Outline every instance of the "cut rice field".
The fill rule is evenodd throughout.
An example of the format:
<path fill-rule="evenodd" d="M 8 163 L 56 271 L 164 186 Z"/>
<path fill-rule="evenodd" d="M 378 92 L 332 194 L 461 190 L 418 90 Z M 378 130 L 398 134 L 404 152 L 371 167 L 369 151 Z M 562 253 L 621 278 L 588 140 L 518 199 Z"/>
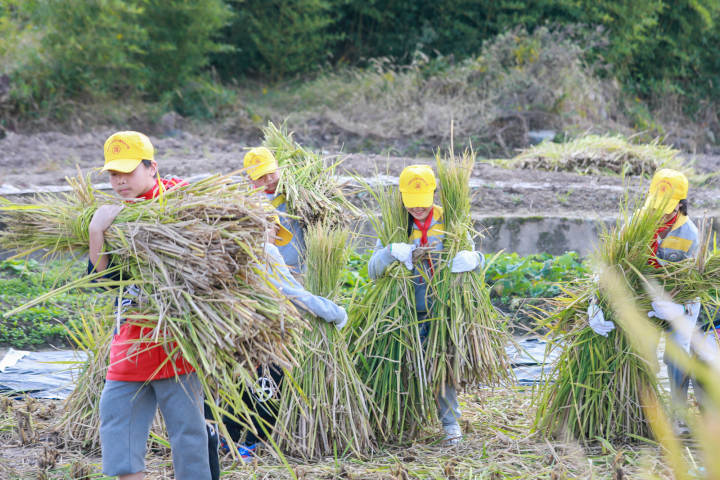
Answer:
<path fill-rule="evenodd" d="M 451 448 L 441 446 L 440 426 L 423 432 L 413 444 L 401 447 L 385 447 L 365 460 L 326 457 L 313 462 L 305 462 L 286 457 L 290 464 L 290 470 L 265 447 L 254 463 L 246 466 L 234 463 L 229 455 L 222 459 L 223 479 L 383 479 L 392 480 L 424 478 L 439 479 L 551 479 L 592 478 L 597 480 L 631 478 L 672 479 L 672 474 L 661 458 L 660 448 L 652 444 L 641 444 L 613 447 L 605 444 L 584 450 L 574 443 L 548 442 L 538 435 L 529 433 L 534 413 L 531 390 L 519 388 L 474 391 L 460 397 L 466 439 L 459 446 Z M 0 417 L 0 478 L 11 480 L 44 478 L 51 480 L 81 478 L 70 473 L 83 470 L 92 475 L 85 478 L 106 479 L 100 472 L 100 456 L 84 454 L 80 449 L 66 447 L 62 438 L 51 429 L 58 416 L 59 401 L 19 400 L 2 399 Z M 160 443 L 154 443 L 147 457 L 147 480 L 164 480 L 173 478 L 171 459 L 168 450 Z M 699 462 L 691 445 L 685 452 L 691 466 Z"/>

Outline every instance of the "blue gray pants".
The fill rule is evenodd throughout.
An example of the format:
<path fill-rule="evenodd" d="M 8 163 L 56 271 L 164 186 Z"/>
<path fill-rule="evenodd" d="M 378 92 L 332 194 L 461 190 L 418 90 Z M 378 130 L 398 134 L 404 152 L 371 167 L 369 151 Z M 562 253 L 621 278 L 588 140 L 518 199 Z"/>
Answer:
<path fill-rule="evenodd" d="M 462 417 L 457 398 L 457 393 L 453 385 L 450 383 L 445 385 L 443 391 L 438 392 L 436 399 L 439 419 L 444 427 L 458 425 L 458 420 Z M 418 319 L 421 321 L 419 331 L 420 337 L 423 345 L 428 334 L 430 325 L 428 321 L 424 321 L 428 316 L 427 312 L 418 312 Z"/>
<path fill-rule="evenodd" d="M 125 475 L 142 472 L 146 469 L 144 460 L 149 433 L 158 405 L 164 418 L 171 446 L 175 476 L 178 480 L 210 480 L 207 434 L 203 412 L 203 397 L 201 385 L 195 372 L 177 377 L 146 382 L 106 381 L 100 400 L 100 435 L 102 450 L 103 473 L 110 476 Z"/>

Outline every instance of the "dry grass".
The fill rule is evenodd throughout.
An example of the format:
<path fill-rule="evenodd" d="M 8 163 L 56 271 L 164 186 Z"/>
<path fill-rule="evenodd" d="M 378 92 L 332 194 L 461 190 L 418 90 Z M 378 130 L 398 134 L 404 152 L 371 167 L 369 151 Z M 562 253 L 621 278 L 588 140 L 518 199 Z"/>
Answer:
<path fill-rule="evenodd" d="M 689 167 L 680 155 L 679 151 L 668 146 L 660 144 L 658 140 L 648 144 L 636 144 L 620 136 L 609 136 L 587 135 L 565 143 L 544 142 L 539 145 L 526 149 L 514 158 L 510 163 L 513 167 L 525 169 L 534 169 L 552 171 L 566 171 L 596 175 L 608 174 L 627 175 L 650 175 L 659 168 L 672 168 L 690 173 Z"/>
<path fill-rule="evenodd" d="M 440 428 L 427 432 L 413 444 L 405 447 L 389 447 L 366 460 L 325 458 L 311 464 L 289 457 L 292 474 L 266 448 L 254 464 L 247 466 L 234 465 L 229 457 L 223 459 L 224 479 L 290 479 L 294 477 L 300 479 L 384 479 L 391 480 L 425 478 L 452 479 L 548 479 L 593 478 L 598 480 L 627 478 L 672 479 L 672 475 L 661 459 L 659 448 L 652 445 L 605 447 L 584 450 L 574 443 L 549 442 L 534 434 L 529 434 L 534 408 L 529 390 L 511 388 L 492 391 L 485 390 L 460 396 L 466 435 L 464 442 L 458 447 L 449 449 L 440 445 Z M 90 468 L 99 473 L 99 457 L 85 457 L 77 448 L 68 448 L 52 431 L 58 401 L 15 401 L 5 400 L 0 415 L 0 479 L 36 479 L 40 470 L 39 464 L 47 452 L 55 457 L 55 465 L 46 469 L 48 479 L 57 480 L 75 478 L 70 476 L 70 469 Z M 148 456 L 148 480 L 173 479 L 170 456 L 164 455 L 153 453 Z M 30 408 L 35 440 L 23 447 L 15 430 L 17 412 L 23 412 Z"/>
<path fill-rule="evenodd" d="M 611 81 L 599 79 L 583 60 L 584 50 L 565 33 L 541 27 L 530 33 L 520 29 L 503 33 L 487 43 L 478 56 L 457 62 L 450 58 L 432 60 L 419 52 L 410 65 L 400 66 L 387 59 L 375 59 L 370 67 L 363 69 L 343 69 L 308 82 L 297 89 L 273 91 L 267 98 L 256 99 L 255 110 L 274 118 L 288 117 L 288 124 L 303 137 L 315 134 L 325 135 L 338 131 L 377 141 L 426 142 L 428 152 L 448 138 L 450 122 L 454 122 L 456 140 L 465 143 L 470 137 L 475 145 L 486 145 L 493 151 L 510 157 L 514 148 L 528 145 L 528 132 L 539 127 L 578 132 L 596 129 L 623 131 L 619 86 Z"/>

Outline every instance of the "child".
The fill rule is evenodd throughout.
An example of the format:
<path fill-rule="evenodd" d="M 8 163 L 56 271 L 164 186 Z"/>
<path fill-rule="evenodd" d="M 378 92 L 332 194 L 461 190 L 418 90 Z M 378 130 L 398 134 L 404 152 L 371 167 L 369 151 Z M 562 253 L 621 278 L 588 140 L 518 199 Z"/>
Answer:
<path fill-rule="evenodd" d="M 100 403 L 100 434 L 104 474 L 124 480 L 141 480 L 144 476 L 146 445 L 153 419 L 158 405 L 163 416 L 169 435 L 176 478 L 180 480 L 209 480 L 207 436 L 203 412 L 203 397 L 200 383 L 192 367 L 179 355 L 173 360 L 168 358 L 162 344 L 144 340 L 151 335 L 153 329 L 126 319 L 115 333 L 111 346 L 110 363 Z M 109 136 L 104 147 L 105 163 L 102 170 L 109 172 L 112 189 L 126 201 L 149 200 L 185 183 L 178 179 L 160 180 L 153 147 L 148 137 L 139 132 L 123 131 Z M 89 225 L 89 272 L 99 272 L 108 269 L 109 255 L 103 253 L 104 234 L 123 207 L 118 205 L 103 205 L 96 211 Z M 133 294 L 130 288 L 120 309 L 131 306 L 132 302 L 127 298 Z"/>
<path fill-rule="evenodd" d="M 654 254 L 649 260 L 649 264 L 657 268 L 666 262 L 676 262 L 695 257 L 699 248 L 698 229 L 688 216 L 688 181 L 683 173 L 669 169 L 660 169 L 654 175 L 649 189 L 644 208 L 663 209 L 663 215 L 651 247 Z M 692 328 L 697 325 L 701 304 L 697 302 L 689 302 L 683 305 L 668 301 L 659 300 L 652 302 L 653 310 L 647 314 L 667 321 L 682 317 Z M 675 365 L 666 353 L 664 359 L 670 381 L 671 399 L 674 407 L 681 410 L 686 408 L 689 384 L 691 379 L 687 373 Z M 595 332 L 605 336 L 615 328 L 613 321 L 605 321 L 603 311 L 593 303 L 588 310 L 589 323 Z M 669 337 L 688 353 L 690 349 L 690 337 L 672 328 Z M 676 422 L 677 433 L 682 433 L 687 429 L 680 422 Z M 693 380 L 694 386 L 698 387 L 697 383 Z"/>
<path fill-rule="evenodd" d="M 287 203 L 284 195 L 278 195 L 276 191 L 280 178 L 277 161 L 271 151 L 264 147 L 257 147 L 248 151 L 244 158 L 244 166 L 255 188 L 262 188 L 270 203 L 281 213 L 287 213 Z M 283 228 L 291 234 L 290 240 L 287 244 L 279 245 L 278 249 L 286 264 L 294 274 L 302 273 L 303 269 L 302 264 L 305 252 L 304 231 L 302 223 L 296 219 L 283 216 L 280 221 Z"/>
<path fill-rule="evenodd" d="M 399 183 L 403 203 L 409 215 L 408 243 L 395 243 L 385 246 L 378 240 L 373 254 L 368 265 L 368 273 L 371 279 L 378 279 L 393 262 L 398 261 L 417 274 L 414 279 L 416 310 L 420 321 L 427 319 L 432 307 L 433 299 L 428 295 L 426 282 L 417 269 L 422 268 L 425 275 L 432 276 L 438 263 L 432 256 L 424 260 L 418 265 L 413 264 L 413 251 L 419 247 L 428 247 L 433 251 L 443 251 L 443 237 L 442 208 L 433 205 L 436 180 L 432 169 L 425 165 L 413 165 L 406 168 L 401 172 Z M 438 414 L 445 432 L 445 440 L 448 445 L 456 444 L 460 441 L 462 434 L 458 420 L 461 415 L 454 386 L 449 383 L 437 397 Z M 452 260 L 452 272 L 457 273 L 475 270 L 484 264 L 484 258 L 476 252 L 462 251 Z M 422 341 L 428 336 L 429 324 L 425 321 L 419 329 Z"/>

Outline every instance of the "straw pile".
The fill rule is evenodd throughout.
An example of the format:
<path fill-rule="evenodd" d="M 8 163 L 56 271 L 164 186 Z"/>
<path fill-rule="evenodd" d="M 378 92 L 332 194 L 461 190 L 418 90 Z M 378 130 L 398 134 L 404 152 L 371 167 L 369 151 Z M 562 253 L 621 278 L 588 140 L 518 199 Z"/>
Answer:
<path fill-rule="evenodd" d="M 621 321 L 593 279 L 586 278 L 569 287 L 566 295 L 553 299 L 556 310 L 544 323 L 556 337 L 549 348 L 564 348 L 547 382 L 540 386 L 536 427 L 548 434 L 560 434 L 585 442 L 603 438 L 611 442 L 623 442 L 649 437 L 651 433 L 644 409 L 648 402 L 657 403 L 658 394 L 655 374 L 655 362 L 649 362 L 635 352 Z M 646 288 L 645 277 L 662 278 L 663 272 L 647 264 L 652 252 L 650 246 L 662 214 L 641 209 L 631 217 L 625 212 L 613 230 L 604 232 L 594 258 L 597 265 L 611 266 L 625 283 L 621 286 L 644 312 L 649 311 L 651 299 Z M 605 337 L 597 334 L 589 327 L 587 309 L 591 301 L 597 301 L 607 320 L 614 321 L 616 328 Z M 684 301 L 680 294 L 688 299 L 707 294 L 701 291 L 706 286 L 685 281 L 683 288 L 675 291 L 675 301 Z M 669 265 L 666 269 L 681 272 L 680 266 Z M 677 285 L 684 282 L 677 277 Z"/>
<path fill-rule="evenodd" d="M 488 289 L 484 280 L 484 271 L 451 273 L 450 262 L 460 250 L 474 250 L 471 233 L 474 231 L 470 212 L 470 194 L 469 181 L 475 158 L 474 153 L 467 151 L 458 159 L 451 150 L 449 156 L 436 155 L 445 234 L 443 256 L 445 260 L 432 279 L 433 313 L 427 340 L 426 358 L 429 377 L 436 393 L 450 383 L 458 389 L 467 384 L 496 385 L 512 377 L 509 359 L 505 350 L 509 337 L 505 323 L 491 303 Z"/>
<path fill-rule="evenodd" d="M 298 218 L 307 226 L 319 223 L 332 226 L 347 223 L 358 210 L 345 198 L 334 174 L 338 163 L 331 164 L 320 154 L 304 148 L 293 139 L 292 133 L 287 132 L 283 127 L 279 128 L 271 122 L 263 129 L 264 139 L 263 145 L 274 153 L 281 171 L 280 179 L 276 192 L 286 196 L 289 214 Z"/>
<path fill-rule="evenodd" d="M 413 438 L 419 431 L 420 426 L 435 415 L 434 399 L 429 389 L 425 367 L 424 349 L 420 338 L 411 273 L 402 265 L 396 262 L 386 270 L 384 276 L 376 280 L 357 302 L 353 303 L 349 312 L 352 331 L 351 348 L 356 356 L 358 373 L 372 392 L 381 416 L 372 418 L 374 431 L 385 441 L 400 441 Z M 400 193 L 396 187 L 388 186 L 369 191 L 381 208 L 381 218 L 371 216 L 377 235 L 384 246 L 396 242 L 407 242 L 408 215 L 403 205 Z"/>
<path fill-rule="evenodd" d="M 350 454 L 364 456 L 374 451 L 374 437 L 370 422 L 371 415 L 375 414 L 375 408 L 366 387 L 360 379 L 350 356 L 344 336 L 334 325 L 314 317 L 310 322 L 312 327 L 303 336 L 294 351 L 294 355 L 300 365 L 288 372 L 281 398 L 277 424 L 274 428 L 278 446 L 283 451 L 306 460 L 325 456 Z M 342 271 L 347 262 L 349 247 L 349 231 L 332 229 L 319 224 L 309 228 L 306 234 L 307 258 L 308 269 L 305 275 L 306 287 L 311 293 L 333 300 L 338 298 Z"/>
<path fill-rule="evenodd" d="M 180 353 L 197 369 L 208 399 L 215 392 L 238 412 L 246 411 L 242 399 L 242 385 L 251 384 L 257 364 L 273 363 L 288 367 L 294 363 L 287 346 L 304 323 L 298 313 L 270 284 L 258 264 L 262 254 L 266 228 L 270 221 L 270 213 L 261 197 L 248 192 L 244 185 L 233 185 L 229 175 L 210 177 L 193 185 L 177 188 L 154 200 L 126 204 L 105 236 L 107 250 L 112 256 L 113 269 L 129 280 L 93 283 L 91 276 L 69 284 L 54 292 L 80 287 L 136 285 L 141 292 L 135 299 L 138 307 L 124 317 L 152 328 L 151 340 L 162 343 L 171 358 Z M 81 177 L 71 181 L 74 191 L 61 197 L 43 196 L 30 204 L 0 203 L 0 211 L 8 228 L 0 238 L 3 247 L 17 250 L 24 254 L 41 249 L 48 249 L 50 254 L 66 251 L 83 254 L 87 251 L 89 222 L 98 206 L 97 199 L 100 195 L 91 188 L 88 179 Z M 34 302 L 45 300 L 49 295 Z"/>
<path fill-rule="evenodd" d="M 650 174 L 659 168 L 671 168 L 679 170 L 688 170 L 682 158 L 678 156 L 680 152 L 668 146 L 659 144 L 657 140 L 649 144 L 634 144 L 619 136 L 607 136 L 589 135 L 564 143 L 545 142 L 523 151 L 512 160 L 512 165 L 517 168 L 553 171 L 567 171 L 585 174 L 620 174 L 633 175 Z"/>

